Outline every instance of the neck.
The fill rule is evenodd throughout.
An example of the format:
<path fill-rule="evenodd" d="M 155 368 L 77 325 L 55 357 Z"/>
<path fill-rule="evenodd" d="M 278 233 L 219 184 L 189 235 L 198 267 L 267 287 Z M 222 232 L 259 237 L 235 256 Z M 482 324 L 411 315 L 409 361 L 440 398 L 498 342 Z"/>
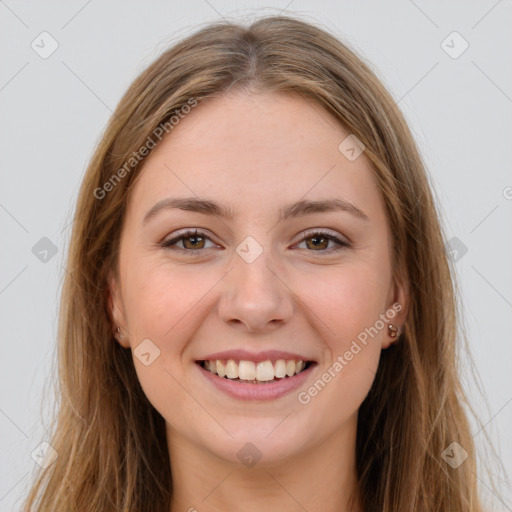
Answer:
<path fill-rule="evenodd" d="M 170 452 L 173 492 L 171 512 L 212 512 L 231 510 L 242 510 L 246 512 L 274 511 L 287 512 L 357 512 L 361 510 L 357 494 L 357 482 L 355 462 L 355 427 L 334 434 L 320 445 L 313 446 L 294 455 L 287 460 L 264 464 L 260 461 L 250 468 L 238 463 L 224 460 L 189 441 L 167 426 L 167 441 Z"/>

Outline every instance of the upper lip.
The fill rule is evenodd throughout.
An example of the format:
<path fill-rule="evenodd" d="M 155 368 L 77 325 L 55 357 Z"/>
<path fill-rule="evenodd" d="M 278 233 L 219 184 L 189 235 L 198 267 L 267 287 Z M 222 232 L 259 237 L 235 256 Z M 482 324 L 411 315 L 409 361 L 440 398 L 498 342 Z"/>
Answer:
<path fill-rule="evenodd" d="M 240 349 L 238 350 L 232 350 L 212 353 L 205 356 L 197 361 L 208 360 L 244 360 L 257 362 L 269 360 L 274 361 L 281 359 L 285 360 L 306 361 L 314 361 L 314 360 L 306 356 L 285 351 L 275 350 L 264 351 L 255 353 Z"/>

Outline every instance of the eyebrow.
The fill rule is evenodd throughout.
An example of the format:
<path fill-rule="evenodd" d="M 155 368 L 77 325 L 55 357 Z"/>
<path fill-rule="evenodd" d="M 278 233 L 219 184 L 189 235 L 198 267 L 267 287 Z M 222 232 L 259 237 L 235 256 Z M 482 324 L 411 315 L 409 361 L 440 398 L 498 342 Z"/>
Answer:
<path fill-rule="evenodd" d="M 184 198 L 165 198 L 154 205 L 145 215 L 143 219 L 143 224 L 145 224 L 160 212 L 167 210 L 178 209 L 228 219 L 232 219 L 235 215 L 234 211 L 229 207 L 224 206 L 212 200 L 205 199 L 201 199 L 194 197 L 188 197 Z M 301 200 L 285 207 L 280 210 L 280 214 L 279 221 L 310 214 L 339 211 L 347 212 L 363 220 L 369 220 L 368 216 L 360 209 L 348 201 L 337 198 L 312 201 Z"/>

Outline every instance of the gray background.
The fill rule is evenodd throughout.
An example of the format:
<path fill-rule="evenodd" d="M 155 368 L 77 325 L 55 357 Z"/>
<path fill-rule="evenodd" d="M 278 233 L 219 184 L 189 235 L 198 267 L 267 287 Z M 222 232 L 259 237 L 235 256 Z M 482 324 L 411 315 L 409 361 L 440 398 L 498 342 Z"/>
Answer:
<path fill-rule="evenodd" d="M 483 397 L 467 373 L 464 378 L 472 402 L 486 428 L 472 428 L 479 446 L 487 433 L 493 440 L 508 473 L 512 475 L 512 343 L 512 170 L 511 122 L 512 118 L 512 6 L 510 0 L 438 2 L 409 1 L 312 1 L 240 2 L 217 0 L 192 0 L 186 3 L 155 1 L 71 1 L 65 2 L 0 0 L 0 37 L 2 52 L 0 83 L 1 134 L 0 243 L 1 378 L 0 397 L 0 511 L 18 510 L 36 464 L 31 454 L 45 438 L 44 425 L 49 419 L 49 404 L 41 401 L 52 394 L 47 382 L 52 373 L 60 291 L 73 209 L 81 176 L 110 114 L 133 78 L 169 44 L 194 31 L 198 25 L 224 17 L 246 17 L 279 12 L 297 13 L 322 24 L 368 59 L 405 114 L 423 154 L 439 201 L 462 293 L 462 305 L 472 353 L 484 392 Z M 495 510 L 512 510 L 512 493 L 504 484 L 495 495 Z M 59 46 L 47 59 L 39 55 L 52 47 L 47 31 Z M 456 30 L 470 46 L 461 55 L 464 41 L 452 35 Z M 488 490 L 487 476 L 480 475 L 483 489 Z"/>

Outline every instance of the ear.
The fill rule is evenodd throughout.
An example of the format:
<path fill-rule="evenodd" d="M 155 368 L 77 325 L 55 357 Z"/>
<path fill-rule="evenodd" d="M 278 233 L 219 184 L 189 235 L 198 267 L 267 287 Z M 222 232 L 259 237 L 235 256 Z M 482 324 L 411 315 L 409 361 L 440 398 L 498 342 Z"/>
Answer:
<path fill-rule="evenodd" d="M 113 333 L 115 336 L 118 325 L 123 335 L 120 340 L 117 336 L 116 338 L 117 342 L 124 348 L 130 348 L 129 338 L 126 327 L 126 321 L 119 280 L 112 271 L 109 271 L 107 281 L 107 300 L 108 312 L 113 325 Z"/>
<path fill-rule="evenodd" d="M 388 304 L 386 314 L 389 318 L 388 324 L 390 323 L 399 328 L 400 333 L 404 332 L 404 328 L 408 314 L 409 306 L 409 296 L 408 281 L 402 271 L 398 271 L 394 276 L 393 283 L 390 289 L 390 293 L 388 299 Z M 394 340 L 388 336 L 387 325 L 382 346 L 383 349 L 388 348 L 396 339 Z"/>

